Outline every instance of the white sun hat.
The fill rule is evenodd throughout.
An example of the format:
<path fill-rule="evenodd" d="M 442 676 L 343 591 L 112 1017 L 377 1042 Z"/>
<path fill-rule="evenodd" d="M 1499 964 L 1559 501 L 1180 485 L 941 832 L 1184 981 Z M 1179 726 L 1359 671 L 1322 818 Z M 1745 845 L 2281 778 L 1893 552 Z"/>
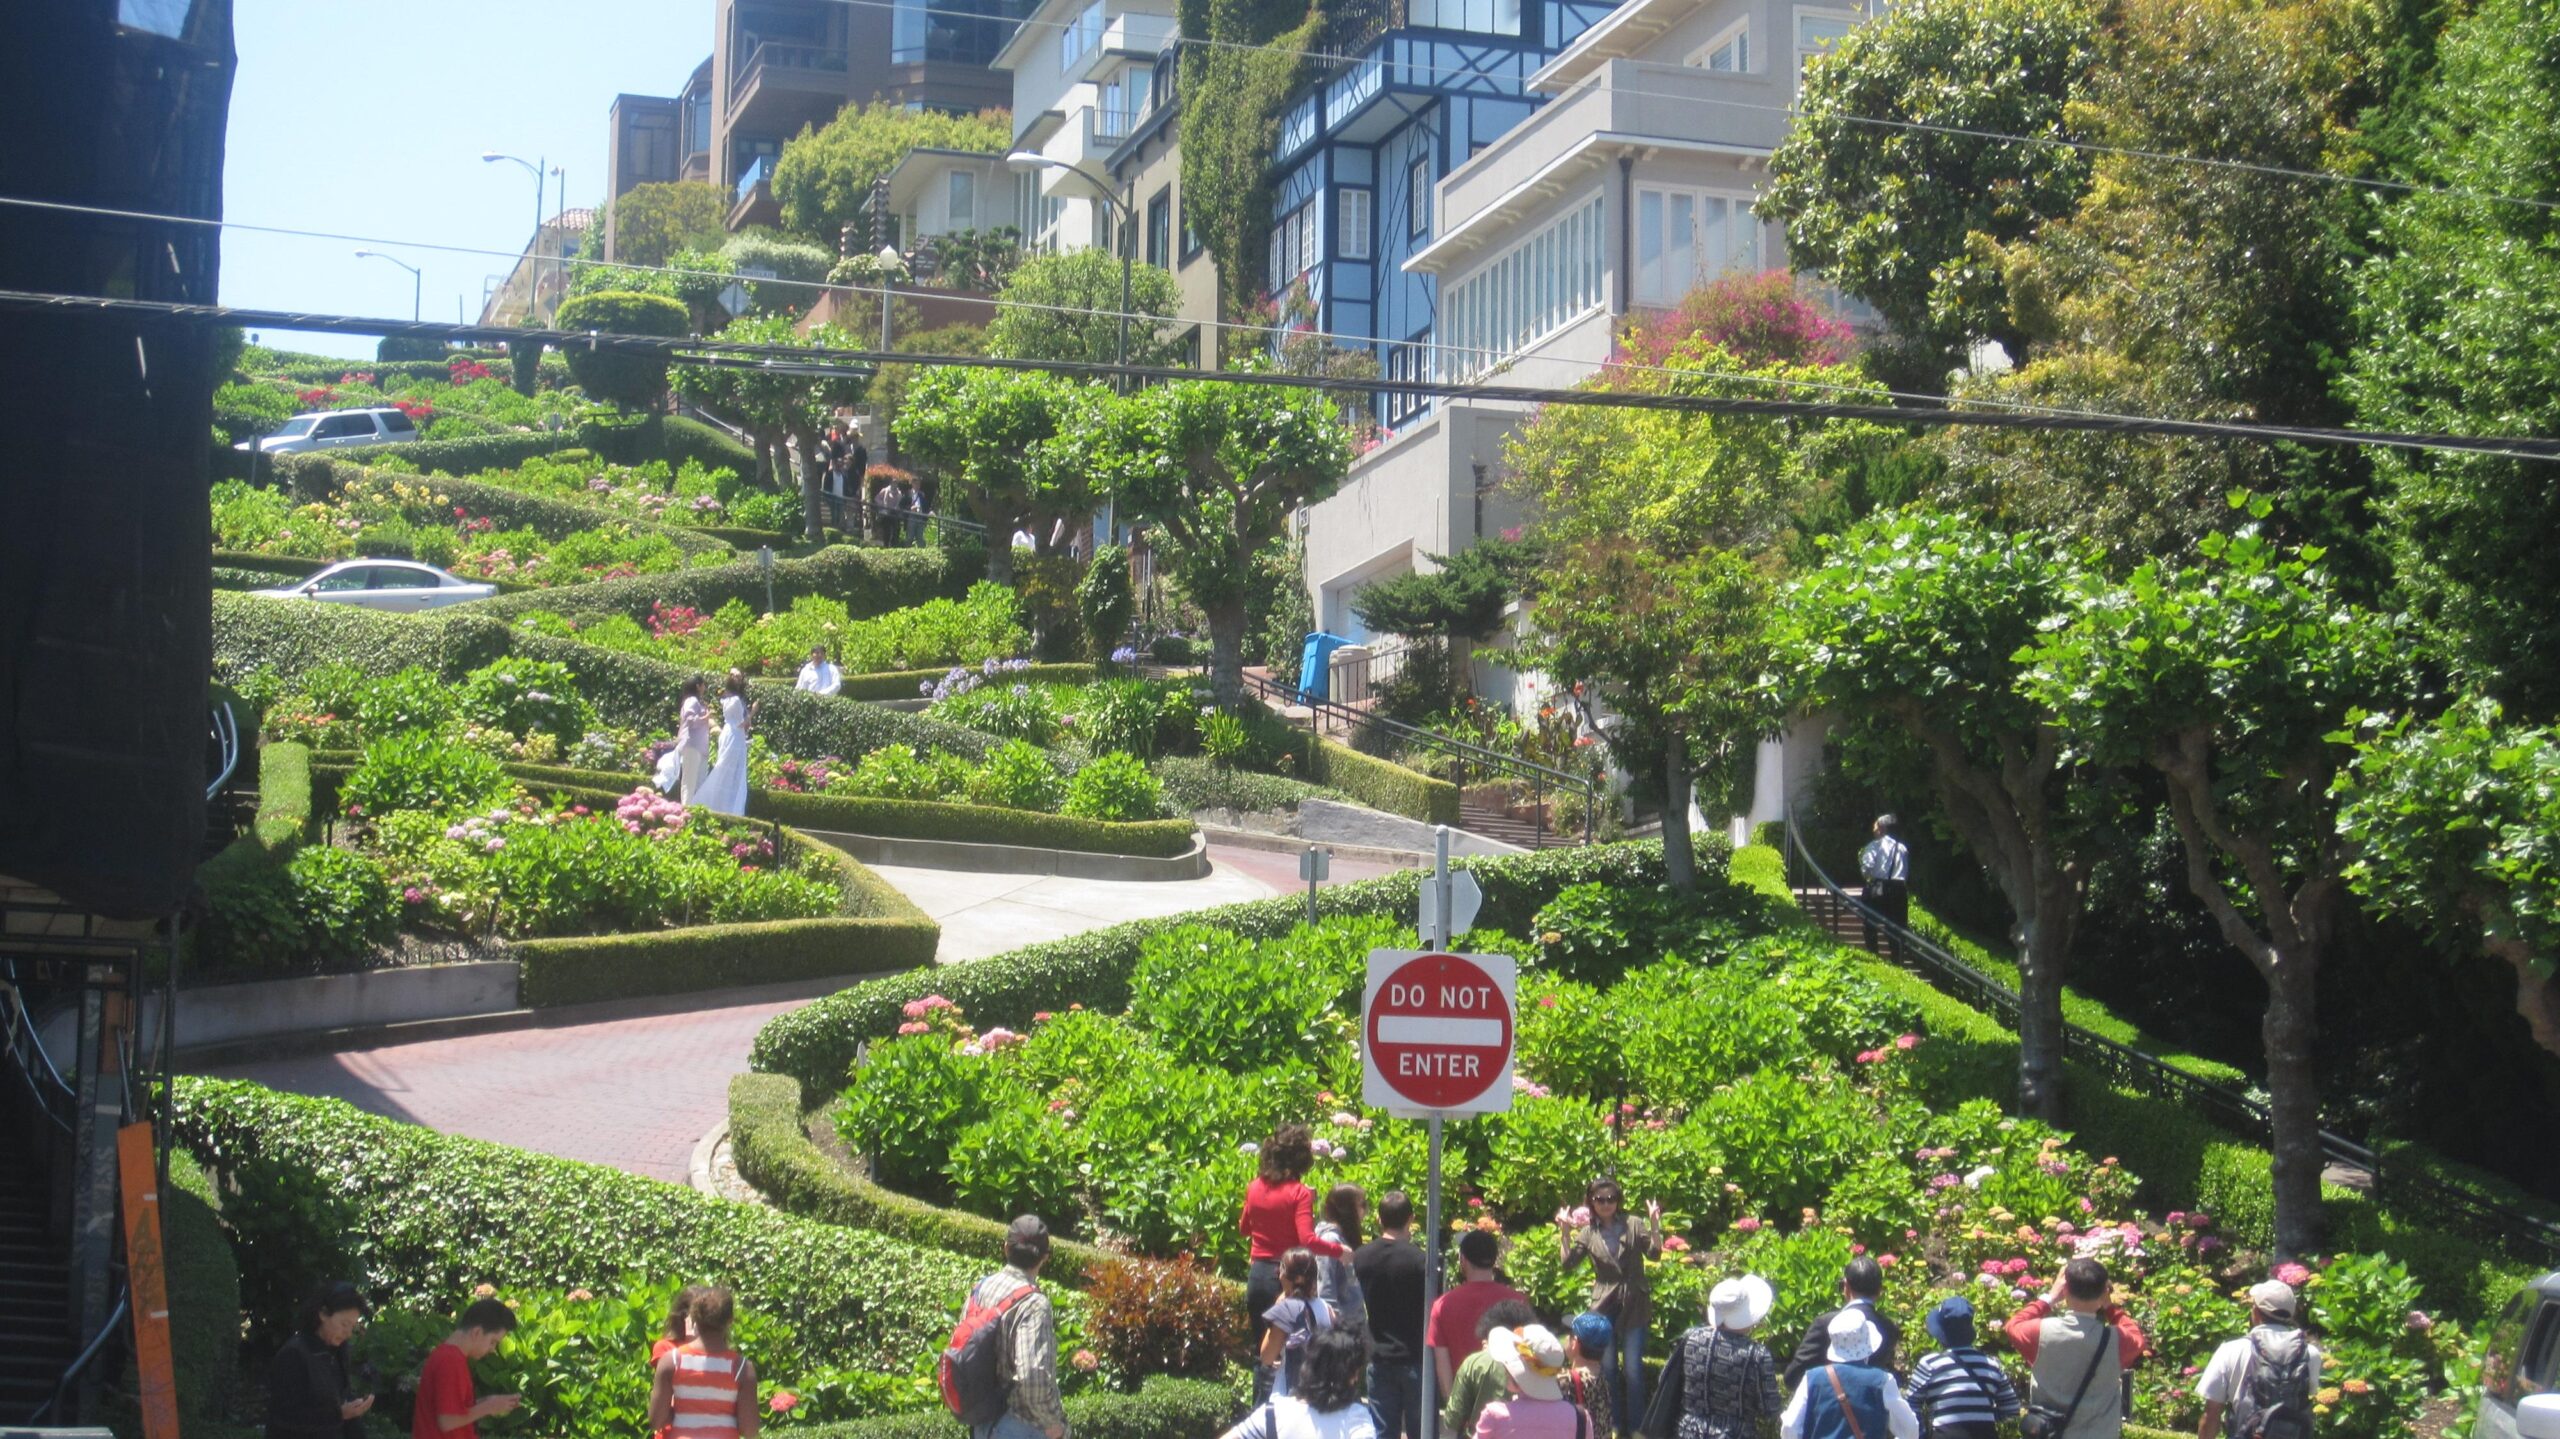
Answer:
<path fill-rule="evenodd" d="M 1499 1363 L 1525 1398 L 1554 1401 L 1562 1397 L 1558 1377 L 1567 1365 L 1562 1344 L 1553 1333 L 1541 1325 L 1530 1325 L 1517 1330 L 1496 1327 L 1487 1337 L 1485 1349 Z"/>
<path fill-rule="evenodd" d="M 1834 1363 L 1858 1363 L 1874 1355 L 1880 1341 L 1876 1328 L 1860 1310 L 1849 1308 L 1841 1311 L 1832 1318 L 1828 1326 L 1829 1342 L 1828 1357 Z"/>
<path fill-rule="evenodd" d="M 1757 1275 L 1747 1275 L 1737 1278 L 1724 1280 L 1715 1285 L 1709 1296 L 1709 1309 L 1718 1327 L 1741 1333 L 1756 1327 L 1765 1317 L 1774 1303 L 1774 1291 L 1769 1282 Z"/>

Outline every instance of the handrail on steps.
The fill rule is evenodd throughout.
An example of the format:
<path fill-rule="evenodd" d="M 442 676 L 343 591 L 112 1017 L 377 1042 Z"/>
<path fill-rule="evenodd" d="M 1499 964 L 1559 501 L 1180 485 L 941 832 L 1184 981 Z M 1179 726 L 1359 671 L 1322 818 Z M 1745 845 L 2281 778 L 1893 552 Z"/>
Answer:
<path fill-rule="evenodd" d="M 1874 929 L 1893 938 L 1892 957 L 1964 1003 L 1995 1015 L 2015 1031 L 2021 1008 L 2020 994 L 1936 943 L 1891 920 L 1833 880 L 1811 855 L 1791 804 L 1785 810 L 1789 888 L 1801 891 L 1806 877 Z M 2540 1261 L 2560 1263 L 2560 1226 L 2404 1165 L 2386 1165 L 2378 1153 L 2323 1128 L 2319 1138 L 2325 1160 L 2370 1173 L 2375 1191 L 2402 1190 L 2450 1215 L 2482 1237 Z M 2236 1089 L 2196 1076 L 2130 1046 L 2065 1021 L 2065 1056 L 2101 1071 L 2109 1081 L 2164 1101 L 2215 1111 L 2241 1133 L 2271 1138 L 2272 1122 L 2267 1105 Z"/>

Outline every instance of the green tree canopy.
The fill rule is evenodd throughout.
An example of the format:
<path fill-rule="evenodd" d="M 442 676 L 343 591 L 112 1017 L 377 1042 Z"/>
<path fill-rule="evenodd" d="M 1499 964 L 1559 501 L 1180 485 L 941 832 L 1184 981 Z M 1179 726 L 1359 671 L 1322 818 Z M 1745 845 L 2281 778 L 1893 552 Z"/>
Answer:
<path fill-rule="evenodd" d="M 1077 429 L 1059 447 L 1067 463 L 1095 476 L 1126 516 L 1148 526 L 1148 539 L 1182 588 L 1207 617 L 1212 643 L 1211 683 L 1222 704 L 1238 701 L 1254 557 L 1283 530 L 1291 511 L 1332 494 L 1347 472 L 1351 457 L 1347 427 L 1331 400 L 1315 394 L 1260 385 L 1204 380 L 1152 386 L 1106 405 L 1101 423 Z"/>
<path fill-rule="evenodd" d="M 1008 584 L 1013 576 L 1012 536 L 1026 526 L 1043 535 L 1059 520 L 1090 509 L 1095 471 L 1082 460 L 1086 437 L 1102 426 L 1111 395 L 1101 387 L 1043 372 L 946 366 L 920 369 L 907 384 L 894 432 L 901 450 L 954 485 L 974 518 L 988 527 L 989 579 Z"/>
<path fill-rule="evenodd" d="M 2066 622 L 2049 627 L 2027 655 L 2021 690 L 2051 714 L 2079 757 L 2110 767 L 2148 766 L 2162 777 L 2185 856 L 2188 888 L 2265 982 L 2269 997 L 2262 1027 L 2273 1130 L 2276 1249 L 2287 1257 L 2315 1251 L 2321 1232 L 2319 1084 L 2314 1059 L 2318 971 L 2340 918 L 2347 859 L 2331 783 L 2349 753 L 2349 727 L 2367 710 L 2393 704 L 2405 690 L 2396 626 L 2339 599 L 2313 548 L 2289 554 L 2246 525 L 2236 535 L 2208 534 L 2199 543 L 2202 563 L 2173 570 L 2154 560 L 2118 584 L 2092 584 L 2079 596 Z"/>
<path fill-rule="evenodd" d="M 806 130 L 786 143 L 774 169 L 770 187 L 782 211 L 783 229 L 835 253 L 844 225 L 866 218 L 874 182 L 890 173 L 913 148 L 941 148 L 992 154 L 1004 154 L 1013 136 L 1009 114 L 998 109 L 964 117 L 880 101 L 846 108 L 825 126 Z"/>
<path fill-rule="evenodd" d="M 1903 366 L 1912 382 L 1934 389 L 1975 339 L 2019 340 L 1990 246 L 2029 239 L 2044 221 L 2071 212 L 2088 185 L 2089 158 L 2076 148 L 1993 136 L 2071 138 L 2067 109 L 2101 56 L 2095 0 L 1921 0 L 1892 7 L 1811 65 L 1801 92 L 1796 125 L 1771 159 L 1770 183 L 1758 210 L 1786 224 L 1791 262 L 1822 274 L 1877 309 L 1911 353 Z"/>
<path fill-rule="evenodd" d="M 560 330 L 677 337 L 691 333 L 683 305 L 665 297 L 634 292 L 605 291 L 573 296 L 561 305 L 555 324 Z M 565 352 L 573 376 L 590 397 L 630 411 L 654 408 L 667 389 L 667 361 L 661 356 L 571 346 Z"/>
<path fill-rule="evenodd" d="M 2560 198 L 2560 10 L 2525 0 L 2481 0 L 2443 33 L 2434 74 L 2407 101 L 2411 156 L 2398 172 L 2424 189 L 2384 208 L 2377 238 L 2384 253 L 2361 271 L 2355 291 L 2362 337 L 2346 387 L 2362 423 L 2386 430 L 2548 437 L 2560 429 L 2560 214 L 2489 197 Z M 2464 677 L 2532 720 L 2560 717 L 2560 567 L 2550 563 L 2549 537 L 2560 533 L 2560 488 L 2550 463 L 2395 450 L 2375 454 L 2376 471 L 2389 488 L 2385 529 L 2397 577 L 2425 628 Z"/>
<path fill-rule="evenodd" d="M 2063 1056 L 2062 1001 L 2092 858 L 2070 814 L 2063 736 L 2048 711 L 2018 688 L 2022 654 L 2065 608 L 2086 570 L 2080 557 L 2032 532 L 2003 533 L 1966 517 L 1914 510 L 1875 518 L 1826 543 L 1826 563 L 1795 584 L 1788 598 L 1794 689 L 1809 706 L 1836 710 L 1852 731 L 1893 731 L 1916 741 L 1926 755 L 1942 809 L 2001 889 L 2016 919 L 2022 992 L 2020 1107 L 2027 1114 L 2059 1123 Z"/>
<path fill-rule="evenodd" d="M 745 286 L 752 308 L 759 312 L 806 313 L 816 302 L 836 260 L 833 247 L 748 230 L 731 237 L 719 247 L 724 269 L 732 273 L 751 270 L 771 272 L 772 281 L 749 281 Z"/>
<path fill-rule="evenodd" d="M 616 262 L 637 266 L 661 266 L 680 250 L 716 250 L 726 237 L 727 198 L 716 185 L 695 181 L 639 184 L 610 202 Z"/>
<path fill-rule="evenodd" d="M 1117 358 L 1121 332 L 1122 262 L 1118 256 L 1097 248 L 1031 256 L 1013 270 L 998 293 L 996 314 L 986 328 L 986 352 L 994 356 L 1110 364 Z M 1180 293 L 1174 276 L 1159 266 L 1138 262 L 1130 268 L 1130 314 L 1171 319 L 1179 309 Z M 1134 317 L 1127 326 L 1129 363 L 1167 366 L 1180 360 L 1180 349 L 1161 324 Z"/>
<path fill-rule="evenodd" d="M 811 375 L 725 365 L 684 365 L 674 371 L 674 386 L 679 394 L 726 415 L 765 440 L 768 451 L 774 440 L 785 435 L 797 443 L 805 533 L 813 542 L 822 537 L 824 517 L 819 498 L 823 469 L 818 451 L 820 434 L 836 407 L 859 403 L 867 384 L 858 374 Z M 723 331 L 723 340 L 757 345 L 804 346 L 811 349 L 859 347 L 859 338 L 829 325 L 816 325 L 803 335 L 789 316 L 778 314 L 743 317 Z"/>

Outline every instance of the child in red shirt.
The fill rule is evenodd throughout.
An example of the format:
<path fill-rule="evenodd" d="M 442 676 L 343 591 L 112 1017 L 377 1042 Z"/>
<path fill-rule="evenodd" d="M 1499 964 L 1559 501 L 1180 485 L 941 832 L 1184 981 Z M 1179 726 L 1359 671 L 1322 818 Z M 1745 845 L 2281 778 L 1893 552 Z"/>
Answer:
<path fill-rule="evenodd" d="M 476 1423 L 481 1419 L 512 1413 L 521 1405 L 521 1397 L 511 1394 L 475 1398 L 475 1387 L 469 1364 L 494 1352 L 516 1325 L 515 1312 L 496 1298 L 481 1298 L 469 1305 L 446 1340 L 430 1353 L 421 1369 L 412 1425 L 412 1439 L 477 1439 Z"/>

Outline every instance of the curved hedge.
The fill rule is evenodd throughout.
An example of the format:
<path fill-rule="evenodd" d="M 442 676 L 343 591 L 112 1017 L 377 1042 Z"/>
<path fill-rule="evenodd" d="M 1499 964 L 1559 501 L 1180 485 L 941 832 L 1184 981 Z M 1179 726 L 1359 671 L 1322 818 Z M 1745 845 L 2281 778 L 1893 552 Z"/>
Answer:
<path fill-rule="evenodd" d="M 939 598 L 964 599 L 971 583 L 983 576 L 983 564 L 936 549 L 882 549 L 837 545 L 801 559 L 777 559 L 773 567 L 771 596 L 778 608 L 806 595 L 842 602 L 854 618 L 865 618 Z M 733 564 L 558 588 L 535 595 L 497 597 L 478 606 L 480 612 L 507 620 L 530 610 L 543 610 L 583 622 L 615 615 L 644 620 L 655 603 L 681 605 L 709 612 L 734 599 L 761 610 L 768 596 L 762 567 L 750 555 Z"/>
<path fill-rule="evenodd" d="M 786 1076 L 749 1073 L 731 1079 L 729 1115 L 731 1149 L 740 1175 L 782 1211 L 834 1224 L 896 1236 L 924 1246 L 970 1252 L 1001 1252 L 1006 1224 L 979 1216 L 933 1206 L 886 1189 L 830 1160 L 805 1130 L 800 1086 Z M 1073 1285 L 1113 1257 L 1102 1249 L 1059 1238 L 1045 1273 Z"/>
<path fill-rule="evenodd" d="M 1458 825 L 1460 816 L 1460 793 L 1456 785 L 1359 752 L 1330 739 L 1321 739 L 1308 750 L 1306 776 L 1310 782 L 1343 792 L 1369 807 L 1433 824 Z"/>
<path fill-rule="evenodd" d="M 528 528 L 547 540 L 557 541 L 573 533 L 609 526 L 622 526 L 640 534 L 664 536 L 688 557 L 730 553 L 730 546 L 700 529 L 645 520 L 597 506 L 461 478 L 438 477 L 433 487 L 476 516 L 484 516 L 507 528 Z M 374 472 L 344 458 L 346 451 L 302 454 L 278 457 L 276 471 L 293 493 L 307 500 L 327 500 L 351 480 L 373 477 Z M 582 585 L 522 591 L 534 595 L 547 595 Z"/>
<path fill-rule="evenodd" d="M 451 682 L 505 655 L 560 662 L 570 670 L 604 722 L 653 734 L 671 733 L 680 685 L 695 672 L 666 662 L 511 628 L 483 613 L 502 599 L 413 616 L 218 592 L 213 597 L 215 675 L 233 684 L 268 666 L 289 684 L 319 664 L 341 662 L 378 677 L 416 664 Z M 780 681 L 759 681 L 755 693 L 761 709 L 760 734 L 788 753 L 858 756 L 889 742 L 948 750 L 978 761 L 998 742 L 977 731 L 864 703 L 803 693 Z"/>
<path fill-rule="evenodd" d="M 678 1276 L 733 1287 L 745 1305 L 786 1320 L 810 1348 L 846 1365 L 902 1373 L 943 1343 L 967 1288 L 1002 1261 L 987 1249 L 971 1257 L 730 1201 L 597 1165 L 546 1157 L 377 1117 L 336 1100 L 285 1095 L 245 1082 L 182 1076 L 173 1082 L 173 1136 L 218 1178 L 245 1275 L 255 1276 L 257 1295 L 278 1300 L 322 1279 L 352 1279 L 379 1305 L 451 1313 L 477 1284 L 607 1290 L 631 1272 Z M 1053 1298 L 1072 1313 L 1082 1301 L 1061 1286 Z M 633 1103 L 646 1103 L 645 1080 L 635 1075 Z"/>
<path fill-rule="evenodd" d="M 1108 822 L 991 806 L 782 792 L 760 789 L 750 793 L 749 814 L 798 827 L 882 837 L 1012 845 L 1110 855 L 1167 858 L 1188 853 L 1199 831 L 1190 819 Z"/>
<path fill-rule="evenodd" d="M 844 1084 L 862 1043 L 895 1034 L 905 1002 L 938 992 L 960 1004 L 974 1024 L 1029 1028 L 1035 1013 L 1075 1004 L 1116 1014 L 1129 1003 L 1129 981 L 1144 942 L 1162 929 L 1200 923 L 1254 938 L 1283 934 L 1306 917 L 1306 897 L 1295 895 L 1223 906 L 1167 918 L 1134 921 L 952 967 L 870 981 L 776 1018 L 759 1031 L 751 1054 L 754 1069 L 792 1077 L 806 1094 L 832 1094 Z M 1620 844 L 1452 862 L 1476 875 L 1484 894 L 1479 926 L 1517 932 L 1561 889 L 1584 882 L 1648 887 L 1662 878 L 1658 845 Z M 1417 907 L 1422 875 L 1416 870 L 1319 890 L 1316 905 L 1321 914 L 1411 914 Z M 1724 852 L 1721 842 L 1701 835 L 1697 853 L 1702 883 L 1721 880 Z"/>

